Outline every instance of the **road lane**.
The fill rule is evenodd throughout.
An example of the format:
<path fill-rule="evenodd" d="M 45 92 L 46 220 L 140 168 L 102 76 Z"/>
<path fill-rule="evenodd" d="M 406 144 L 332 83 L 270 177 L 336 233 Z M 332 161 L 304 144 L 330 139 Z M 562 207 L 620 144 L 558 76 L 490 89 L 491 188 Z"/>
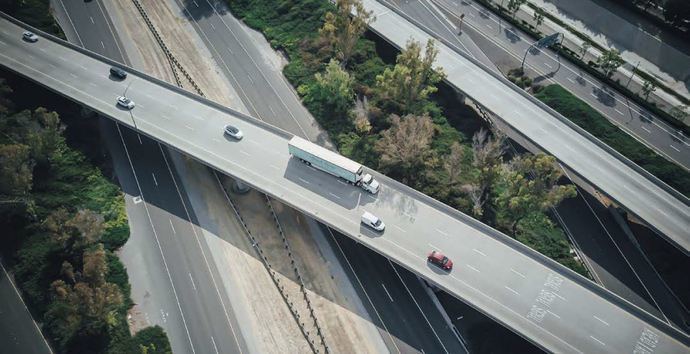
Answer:
<path fill-rule="evenodd" d="M 551 350 L 574 350 L 586 352 L 601 350 L 600 345 L 588 338 L 594 334 L 607 336 L 606 347 L 616 351 L 625 351 L 651 335 L 656 339 L 657 350 L 667 352 L 684 352 L 689 339 L 651 316 L 499 233 L 414 191 L 372 171 L 383 184 L 375 202 L 365 197 L 357 206 L 357 190 L 350 186 L 344 186 L 326 174 L 313 172 L 285 154 L 280 156 L 266 155 L 245 141 L 255 139 L 277 151 L 286 151 L 289 134 L 132 70 L 129 80 L 136 82 L 130 88 L 131 96 L 146 104 L 135 109 L 138 131 L 164 141 L 215 168 L 242 179 L 251 185 L 355 238 L 373 249 L 386 254 L 401 265 L 412 270 L 481 309 L 501 322 Z M 21 30 L 6 21 L 0 21 L 0 40 L 13 44 L 3 47 L 0 56 L 2 64 L 23 75 L 39 79 L 43 84 L 76 100 L 88 103 L 92 108 L 125 124 L 131 124 L 129 112 L 118 109 L 108 97 L 110 92 L 125 83 L 104 82 L 98 77 L 108 66 L 89 56 L 77 55 L 44 38 L 30 46 L 17 38 Z M 477 277 L 463 269 L 447 274 L 425 263 L 427 241 L 444 248 L 453 259 L 475 259 L 477 268 L 489 272 L 491 277 Z M 396 224 L 411 232 L 403 234 L 389 229 L 382 235 L 377 235 L 359 224 L 361 208 L 372 210 L 389 224 Z M 14 59 L 39 52 L 40 46 L 73 59 L 65 62 L 53 57 L 41 57 L 41 61 L 59 65 L 61 70 L 44 72 L 40 63 L 26 64 Z M 239 143 L 217 142 L 208 138 L 223 133 L 217 128 L 230 122 L 245 132 L 245 139 Z M 186 117 L 202 114 L 209 120 L 191 134 L 181 134 Z M 159 112 L 166 110 L 170 102 L 175 102 L 177 110 L 170 115 L 172 119 L 163 125 L 157 123 Z M 99 70 L 81 72 L 81 79 L 74 79 L 65 73 L 74 72 L 77 65 L 102 66 Z M 512 284 L 514 275 L 506 269 L 505 264 L 528 276 L 518 284 Z M 240 145 L 253 156 L 262 158 L 251 159 L 227 152 Z M 594 326 L 593 313 L 612 324 L 610 329 L 601 329 Z M 559 318 L 546 318 L 540 304 L 545 301 Z M 452 229 L 451 238 L 428 232 L 435 227 L 448 230 Z M 101 86 L 98 91 L 83 91 L 89 81 L 97 81 Z M 478 260 L 466 245 L 470 245 L 488 255 Z M 344 197 L 337 202 L 325 196 L 329 191 Z M 301 178 L 311 183 L 307 189 L 296 178 Z M 282 169 L 277 171 L 268 167 L 267 160 Z M 504 291 L 506 286 L 518 292 L 520 296 Z M 145 99 L 143 93 L 149 94 L 153 99 Z"/>

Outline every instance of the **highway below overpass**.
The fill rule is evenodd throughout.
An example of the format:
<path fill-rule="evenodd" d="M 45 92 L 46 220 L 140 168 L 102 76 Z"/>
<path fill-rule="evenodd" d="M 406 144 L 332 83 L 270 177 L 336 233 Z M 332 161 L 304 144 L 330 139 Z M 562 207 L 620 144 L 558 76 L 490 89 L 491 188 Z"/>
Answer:
<path fill-rule="evenodd" d="M 291 159 L 287 153 L 287 144 L 290 134 L 133 70 L 126 81 L 113 81 L 108 76 L 108 68 L 113 62 L 66 43 L 42 36 L 36 44 L 21 41 L 21 28 L 7 20 L 0 20 L 0 64 L 125 125 L 162 142 L 220 171 L 238 178 L 338 230 L 434 283 L 547 350 L 558 352 L 628 352 L 642 348 L 661 353 L 686 353 L 690 338 L 645 312 L 504 235 L 419 193 L 374 172 L 382 184 L 381 190 L 376 198 Z M 425 255 L 432 248 L 443 251 L 455 260 L 456 268 L 449 274 L 426 264 Z M 381 236 L 359 225 L 359 216 L 366 209 L 383 219 L 389 227 Z M 239 142 L 224 139 L 221 126 L 231 122 L 245 132 L 245 139 Z M 131 112 L 115 106 L 115 97 L 126 90 L 138 105 Z"/>
<path fill-rule="evenodd" d="M 53 354 L 53 352 L 43 335 L 38 326 L 33 319 L 20 294 L 0 260 L 0 344 L 1 352 L 29 354 Z"/>
<path fill-rule="evenodd" d="M 250 351 L 252 339 L 248 333 L 242 332 L 238 319 L 222 284 L 220 271 L 213 262 L 208 262 L 210 250 L 201 233 L 201 229 L 176 170 L 172 165 L 171 155 L 163 145 L 109 119 L 101 118 L 101 136 L 110 153 L 119 184 L 126 196 L 125 201 L 131 230 L 129 240 L 121 249 L 119 255 L 126 267 L 132 288 L 132 299 L 137 305 L 134 311 L 134 320 L 145 319 L 147 325 L 159 325 L 166 331 L 174 353 L 240 353 Z M 132 65 L 106 11 L 107 7 L 98 0 L 89 2 L 75 1 L 60 1 L 55 13 L 69 39 L 78 45 L 117 61 Z"/>
<path fill-rule="evenodd" d="M 127 211 L 132 227 L 130 239 L 122 249 L 120 256 L 128 267 L 133 299 L 137 305 L 137 311 L 153 324 L 161 325 L 165 329 L 175 353 L 212 352 L 217 348 L 220 353 L 237 352 L 238 348 L 232 336 L 219 334 L 232 332 L 233 328 L 225 322 L 224 305 L 228 308 L 234 328 L 248 344 L 244 351 L 256 352 L 251 343 L 258 337 L 243 325 L 235 326 L 237 314 L 232 309 L 239 305 L 218 296 L 213 279 L 221 279 L 222 273 L 212 261 L 208 269 L 203 256 L 213 252 L 203 238 L 197 243 L 194 228 L 203 233 L 206 228 L 204 210 L 197 210 L 189 200 L 194 198 L 195 191 L 185 187 L 184 178 L 176 168 L 168 168 L 164 154 L 171 160 L 167 147 L 159 148 L 157 142 L 126 127 L 119 127 L 113 120 L 102 118 L 103 138 L 108 144 L 119 183 L 127 195 L 144 197 L 137 205 L 127 198 Z M 461 353 L 465 351 L 417 277 L 353 241 L 326 228 L 314 227 L 315 236 L 329 240 L 364 304 L 390 352 Z M 240 90 L 242 101 L 231 107 L 236 109 L 244 103 L 251 115 L 296 134 L 306 133 L 314 142 L 324 139 L 296 95 L 282 77 L 280 70 L 269 65 L 248 30 L 218 3 L 216 12 L 209 2 L 187 2 L 183 10 L 195 27 L 225 74 Z M 60 1 L 55 13 L 70 42 L 135 68 L 137 56 L 127 57 L 125 52 L 132 49 L 122 43 L 130 40 L 109 3 L 96 0 L 89 2 Z M 194 324 L 187 335 L 184 321 Z M 180 297 L 178 309 L 173 287 Z M 207 206 L 216 210 L 224 207 L 215 204 Z M 227 233 L 244 232 L 226 228 Z M 169 279 L 165 267 L 167 263 L 171 273 Z M 160 240 L 160 252 L 156 243 L 157 236 Z M 207 326 L 213 327 L 213 332 L 206 331 Z M 195 311 L 206 307 L 208 311 Z M 135 174 L 140 183 L 136 185 Z"/>
<path fill-rule="evenodd" d="M 484 65 L 447 45 L 445 41 L 437 45 L 439 52 L 435 63 L 445 71 L 448 83 L 457 88 L 535 144 L 555 157 L 576 174 L 644 221 L 660 235 L 685 253 L 690 255 L 690 200 L 664 184 L 656 178 L 582 130 L 553 110 Z M 366 9 L 373 12 L 377 19 L 370 25 L 370 29 L 397 47 L 403 47 L 411 39 L 424 43 L 433 37 L 397 13 L 397 9 L 387 7 L 374 0 L 363 0 Z"/>
<path fill-rule="evenodd" d="M 596 282 L 629 301 L 686 332 L 690 329 L 689 312 L 648 261 L 643 252 L 615 221 L 614 213 L 595 198 L 590 186 L 579 184 L 577 197 L 567 199 L 551 210 L 555 218 L 570 237 L 574 247 Z M 421 0 L 409 2 L 398 0 L 384 1 L 386 5 L 395 6 L 404 14 L 408 16 L 427 32 L 457 46 L 470 56 L 486 64 L 489 69 L 519 65 L 522 55 L 530 44 L 529 37 L 518 29 L 502 22 L 484 8 L 470 0 L 457 1 L 451 9 L 445 8 L 434 2 L 455 0 Z M 590 96 L 591 87 L 602 87 L 600 82 L 582 73 L 585 81 L 580 82 L 573 78 L 575 87 L 568 80 L 574 71 L 564 59 L 556 60 L 557 55 L 552 53 L 553 60 L 551 64 L 555 67 L 560 63 L 560 70 L 541 83 L 554 81 L 567 88 L 603 113 L 608 111 L 610 120 L 621 116 L 615 112 L 620 108 L 632 115 L 638 108 L 609 107 Z M 655 125 L 645 123 L 655 134 L 649 134 L 647 142 L 662 148 L 670 137 L 666 131 L 654 129 Z M 459 16 L 462 10 L 465 14 L 462 35 L 458 35 L 453 18 L 444 16 L 443 10 L 454 11 Z M 690 165 L 690 147 L 674 156 L 672 148 L 665 152 Z M 519 144 L 526 139 L 519 133 L 509 127 L 503 131 Z M 635 125 L 626 115 L 623 119 L 629 129 Z M 538 55 L 525 63 L 536 65 Z M 530 144 L 526 144 L 529 151 L 536 153 L 542 149 L 532 149 Z M 499 25 L 506 30 L 497 32 L 495 28 Z M 571 177 L 571 171 L 565 169 L 566 176 Z M 514 57 L 510 55 L 507 48 L 512 48 Z M 548 55 L 549 49 L 545 49 L 542 54 Z M 501 124 L 497 129 L 505 129 L 505 125 Z M 667 243 L 662 238 L 657 243 Z M 580 183 L 579 178 L 572 183 Z M 542 57 L 541 62 L 549 57 Z"/>

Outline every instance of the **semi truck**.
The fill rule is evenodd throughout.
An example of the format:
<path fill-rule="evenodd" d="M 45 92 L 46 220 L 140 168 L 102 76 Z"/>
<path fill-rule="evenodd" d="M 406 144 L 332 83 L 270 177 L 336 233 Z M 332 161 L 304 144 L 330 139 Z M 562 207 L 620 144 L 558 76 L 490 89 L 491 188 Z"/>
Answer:
<path fill-rule="evenodd" d="M 291 155 L 306 164 L 340 178 L 351 184 L 358 186 L 372 194 L 376 194 L 379 190 L 380 184 L 368 173 L 364 174 L 362 165 L 343 156 L 296 136 L 295 136 L 288 142 L 288 150 Z"/>

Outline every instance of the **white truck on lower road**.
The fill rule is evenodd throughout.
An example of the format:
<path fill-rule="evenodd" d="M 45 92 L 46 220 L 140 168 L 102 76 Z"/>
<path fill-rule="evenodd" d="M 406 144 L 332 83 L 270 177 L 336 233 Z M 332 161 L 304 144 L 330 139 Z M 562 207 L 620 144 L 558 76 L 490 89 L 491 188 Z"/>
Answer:
<path fill-rule="evenodd" d="M 296 136 L 295 136 L 288 142 L 288 148 L 290 154 L 306 164 L 340 178 L 369 192 L 375 195 L 379 190 L 380 184 L 369 174 L 363 174 L 363 167 L 362 165 L 343 156 Z"/>

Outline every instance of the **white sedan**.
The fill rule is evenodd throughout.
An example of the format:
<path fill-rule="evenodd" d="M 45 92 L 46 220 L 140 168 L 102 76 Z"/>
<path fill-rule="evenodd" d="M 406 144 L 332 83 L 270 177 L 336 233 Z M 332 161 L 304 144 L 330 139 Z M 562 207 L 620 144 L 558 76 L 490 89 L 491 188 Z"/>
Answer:
<path fill-rule="evenodd" d="M 130 99 L 124 96 L 121 96 L 117 97 L 117 104 L 122 107 L 130 110 L 134 108 L 135 106 L 135 102 Z"/>
<path fill-rule="evenodd" d="M 232 137 L 237 140 L 241 140 L 243 137 L 243 133 L 237 128 L 231 125 L 225 125 L 224 128 L 224 134 L 228 135 Z"/>

